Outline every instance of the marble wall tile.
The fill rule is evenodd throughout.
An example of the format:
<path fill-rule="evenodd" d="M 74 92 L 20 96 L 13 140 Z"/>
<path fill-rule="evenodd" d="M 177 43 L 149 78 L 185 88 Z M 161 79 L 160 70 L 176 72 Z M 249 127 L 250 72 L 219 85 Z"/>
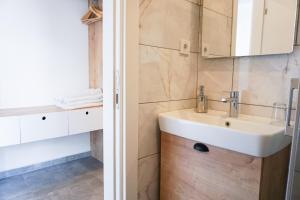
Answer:
<path fill-rule="evenodd" d="M 138 148 L 139 146 L 139 158 L 140 158 L 154 154 L 160 152 L 160 131 L 158 121 L 158 114 L 160 113 L 167 112 L 169 106 L 168 102 L 164 102 L 160 103 L 156 103 L 140 104 L 139 109 L 139 136 L 138 140 L 139 142 Z"/>
<path fill-rule="evenodd" d="M 159 48 L 140 45 L 140 73 L 139 80 L 140 78 L 139 85 L 139 103 L 148 102 L 167 101 L 170 96 L 170 92 L 169 73 L 171 62 L 171 51 L 169 50 Z"/>
<path fill-rule="evenodd" d="M 139 173 L 138 186 L 139 188 L 138 199 L 143 200 L 159 200 L 159 163 L 160 141 L 160 132 L 158 124 L 158 114 L 170 110 L 191 108 L 196 106 L 195 102 L 197 82 L 197 64 L 199 48 L 200 8 L 200 4 L 203 0 L 140 0 L 140 68 L 139 127 Z M 191 52 L 197 52 L 185 57 L 179 53 L 180 39 L 186 39 L 191 41 Z"/>
<path fill-rule="evenodd" d="M 220 101 L 209 100 L 208 103 L 208 109 L 211 110 L 221 111 L 226 112 L 228 113 L 230 110 L 230 104 L 226 103 L 224 103 Z"/>
<path fill-rule="evenodd" d="M 146 46 L 140 45 L 140 95 L 139 99 L 140 103 L 156 102 L 160 101 L 177 100 L 185 99 L 196 98 L 197 69 L 197 53 L 192 53 L 187 56 L 180 54 L 179 51 Z"/>
<path fill-rule="evenodd" d="M 170 100 L 178 100 L 185 99 L 196 98 L 197 78 L 197 54 L 193 53 L 192 53 L 188 56 L 181 55 L 178 51 L 172 51 L 172 62 L 170 72 Z"/>
<path fill-rule="evenodd" d="M 159 159 L 160 159 L 158 154 L 156 154 L 139 160 L 138 173 L 138 183 L 139 181 L 138 190 L 138 199 L 141 200 L 159 200 L 159 179 L 160 163 Z"/>
<path fill-rule="evenodd" d="M 234 63 L 232 58 L 212 59 L 206 59 L 200 56 L 199 55 L 198 62 L 198 87 L 203 84 L 205 87 L 205 92 L 209 99 L 214 100 L 218 100 L 219 102 L 223 96 L 227 97 L 230 95 L 225 91 L 231 91 L 232 85 L 233 63 Z"/>
<path fill-rule="evenodd" d="M 203 8 L 202 32 L 202 55 L 204 55 L 207 57 L 228 57 L 230 56 L 231 48 L 231 31 L 232 19 L 223 15 L 210 10 L 206 8 Z"/>
<path fill-rule="evenodd" d="M 179 49 L 180 41 L 182 39 L 186 39 L 191 41 L 191 51 L 195 52 L 199 52 L 198 43 L 199 37 L 199 15 L 200 9 L 199 5 L 190 2 L 185 0 L 140 0 L 140 43 L 155 46 L 168 48 L 175 49 Z"/>
<path fill-rule="evenodd" d="M 160 131 L 158 121 L 158 116 L 160 113 L 177 110 L 195 108 L 196 104 L 196 99 L 186 99 L 188 100 L 172 101 L 162 102 L 142 104 L 139 105 L 139 158 L 141 158 L 161 152 L 160 151 Z"/>
<path fill-rule="evenodd" d="M 274 102 L 280 102 L 287 103 L 289 90 L 288 89 L 291 76 L 294 76 L 295 74 L 291 74 L 297 67 L 293 66 L 292 64 L 288 64 L 289 56 L 287 55 L 273 55 L 269 56 L 249 57 L 239 58 L 235 59 L 233 85 L 233 89 L 240 91 L 240 100 L 242 103 L 259 105 L 272 106 Z"/>
<path fill-rule="evenodd" d="M 212 10 L 229 17 L 232 17 L 233 9 L 233 0 L 203 0 L 203 7 Z"/>
<path fill-rule="evenodd" d="M 241 102 L 243 103 L 268 106 L 273 106 L 273 103 L 276 102 L 288 103 L 290 80 L 292 78 L 300 78 L 300 47 L 296 46 L 295 45 L 294 52 L 288 55 L 276 55 L 266 56 L 252 57 L 238 58 L 235 60 L 234 73 L 234 79 L 233 89 L 241 91 Z M 294 98 L 294 103 L 296 100 Z"/>
<path fill-rule="evenodd" d="M 139 3 L 140 16 L 139 20 L 140 36 L 140 43 L 151 45 L 159 46 L 163 46 L 166 32 L 165 25 L 167 22 L 167 13 L 166 11 L 168 6 L 167 4 L 167 0 L 140 0 Z"/>
<path fill-rule="evenodd" d="M 192 3 L 199 4 L 197 5 L 202 5 L 203 1 L 202 3 L 202 0 L 186 0 Z"/>
<path fill-rule="evenodd" d="M 196 106 L 196 99 L 187 99 L 189 100 L 173 101 L 169 101 L 169 111 L 180 110 L 184 109 L 188 109 L 195 108 Z"/>
<path fill-rule="evenodd" d="M 199 37 L 198 43 L 199 55 L 203 54 L 202 53 L 202 31 L 203 33 L 202 29 L 203 30 L 202 26 L 203 20 L 202 21 L 203 15 L 203 7 L 201 6 L 200 10 L 199 19 L 200 23 L 199 21 L 199 28 L 198 39 Z"/>
<path fill-rule="evenodd" d="M 294 78 L 300 78 L 300 46 L 294 46 L 294 50 L 293 53 L 289 54 L 288 61 L 288 66 L 287 73 L 289 77 Z"/>
<path fill-rule="evenodd" d="M 239 107 L 239 113 L 241 114 L 257 116 L 268 118 L 271 118 L 273 109 L 272 107 L 260 106 L 254 105 L 240 104 Z M 230 105 L 229 103 L 225 103 L 218 101 L 214 101 L 210 100 L 208 104 L 210 110 L 224 111 L 225 112 L 229 113 L 230 109 Z"/>
<path fill-rule="evenodd" d="M 273 109 L 272 107 L 261 106 L 251 105 L 244 104 L 240 104 L 240 112 L 241 114 L 250 115 L 258 116 L 267 118 L 271 118 L 272 117 L 272 113 Z"/>

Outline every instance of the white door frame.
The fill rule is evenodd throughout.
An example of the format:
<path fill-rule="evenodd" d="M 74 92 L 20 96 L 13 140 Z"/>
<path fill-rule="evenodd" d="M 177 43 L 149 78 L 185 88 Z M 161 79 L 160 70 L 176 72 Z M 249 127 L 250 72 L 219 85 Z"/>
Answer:
<path fill-rule="evenodd" d="M 104 123 L 104 196 L 104 200 L 137 200 L 138 164 L 138 95 L 139 69 L 138 63 L 139 55 L 138 36 L 139 30 L 138 26 L 139 12 L 138 8 L 139 0 L 103 0 L 103 8 L 104 12 L 103 23 L 103 72 L 104 104 L 104 111 L 103 115 Z"/>

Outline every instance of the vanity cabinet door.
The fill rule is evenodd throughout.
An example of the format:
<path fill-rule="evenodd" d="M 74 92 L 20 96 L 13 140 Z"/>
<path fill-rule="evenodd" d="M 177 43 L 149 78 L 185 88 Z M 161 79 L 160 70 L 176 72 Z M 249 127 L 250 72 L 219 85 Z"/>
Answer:
<path fill-rule="evenodd" d="M 13 145 L 20 144 L 20 127 L 19 118 L 17 117 L 2 117 L 4 118 L 0 118 L 0 147 L 8 146 Z"/>
<path fill-rule="evenodd" d="M 102 119 L 102 108 L 98 107 L 96 108 L 91 108 L 83 109 L 73 110 L 69 112 L 69 134 L 71 135 L 76 134 L 93 131 L 98 130 L 103 128 Z"/>
<path fill-rule="evenodd" d="M 239 200 L 259 200 L 261 169 L 262 160 L 258 158 L 223 149 L 189 140 L 176 136 L 165 133 L 161 134 L 161 170 L 160 199 L 165 200 L 183 200 L 187 199 L 192 200 L 222 199 Z"/>
<path fill-rule="evenodd" d="M 21 118 L 21 143 L 25 143 L 30 142 L 54 138 L 66 136 L 68 135 L 68 124 L 67 113 L 65 112 L 56 112 L 58 113 L 53 113 L 39 114 L 23 116 Z"/>

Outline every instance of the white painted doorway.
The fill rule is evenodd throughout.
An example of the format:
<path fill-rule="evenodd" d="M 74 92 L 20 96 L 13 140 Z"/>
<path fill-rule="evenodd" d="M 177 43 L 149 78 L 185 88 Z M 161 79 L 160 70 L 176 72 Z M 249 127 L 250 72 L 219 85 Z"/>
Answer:
<path fill-rule="evenodd" d="M 138 156 L 138 16 L 139 18 L 138 10 L 139 0 L 103 0 L 103 8 L 104 12 L 103 23 L 103 74 L 104 104 L 104 165 L 104 200 L 137 200 L 137 178 Z"/>

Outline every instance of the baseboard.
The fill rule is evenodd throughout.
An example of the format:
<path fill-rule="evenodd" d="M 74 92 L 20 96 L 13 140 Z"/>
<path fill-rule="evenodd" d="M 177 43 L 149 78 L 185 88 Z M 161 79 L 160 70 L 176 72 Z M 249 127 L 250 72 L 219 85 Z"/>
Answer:
<path fill-rule="evenodd" d="M 1 172 L 0 173 L 0 180 L 3 179 L 18 175 L 20 175 L 34 171 L 57 165 L 66 163 L 72 161 L 91 156 L 91 152 L 89 151 L 90 152 L 86 152 L 78 154 L 65 157 L 53 160 L 40 163 L 24 167 L 7 171 Z"/>

